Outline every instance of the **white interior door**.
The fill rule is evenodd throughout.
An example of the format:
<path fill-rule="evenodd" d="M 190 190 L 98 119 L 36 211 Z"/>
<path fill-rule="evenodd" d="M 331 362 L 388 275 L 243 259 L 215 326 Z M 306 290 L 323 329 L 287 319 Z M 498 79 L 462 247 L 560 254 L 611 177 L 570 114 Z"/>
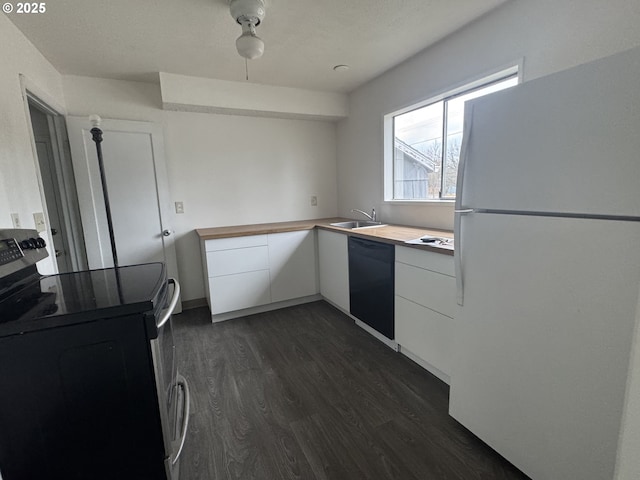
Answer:
<path fill-rule="evenodd" d="M 153 262 L 165 262 L 169 276 L 177 278 L 177 266 L 171 221 L 170 201 L 164 156 L 162 134 L 159 126 L 148 122 L 103 119 L 100 127 L 103 131 L 102 151 L 119 266 Z M 85 238 L 89 268 L 105 268 L 113 265 L 106 213 L 95 144 L 90 131 L 92 127 L 87 117 L 71 117 L 67 119 L 69 137 Z M 170 233 L 166 237 L 163 232 Z"/>

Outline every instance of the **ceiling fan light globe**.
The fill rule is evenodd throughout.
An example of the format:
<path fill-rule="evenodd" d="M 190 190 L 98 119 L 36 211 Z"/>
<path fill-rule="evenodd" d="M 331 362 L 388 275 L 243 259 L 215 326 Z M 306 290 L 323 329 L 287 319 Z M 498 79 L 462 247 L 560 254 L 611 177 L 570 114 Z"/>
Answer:
<path fill-rule="evenodd" d="M 236 41 L 236 46 L 238 53 L 243 57 L 252 60 L 260 57 L 263 55 L 265 46 L 263 41 L 261 38 L 254 35 L 248 35 L 242 34 Z"/>

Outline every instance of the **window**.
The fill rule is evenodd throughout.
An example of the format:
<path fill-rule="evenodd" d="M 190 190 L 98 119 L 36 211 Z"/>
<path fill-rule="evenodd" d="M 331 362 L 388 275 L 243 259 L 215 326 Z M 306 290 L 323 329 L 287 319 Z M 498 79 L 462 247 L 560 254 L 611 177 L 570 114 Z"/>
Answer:
<path fill-rule="evenodd" d="M 464 105 L 466 101 L 513 86 L 518 83 L 517 68 L 513 68 L 465 86 L 440 98 L 419 104 L 386 116 L 385 121 L 386 164 L 385 169 L 385 200 L 454 200 L 456 192 L 457 169 L 462 141 L 462 131 L 464 115 Z"/>

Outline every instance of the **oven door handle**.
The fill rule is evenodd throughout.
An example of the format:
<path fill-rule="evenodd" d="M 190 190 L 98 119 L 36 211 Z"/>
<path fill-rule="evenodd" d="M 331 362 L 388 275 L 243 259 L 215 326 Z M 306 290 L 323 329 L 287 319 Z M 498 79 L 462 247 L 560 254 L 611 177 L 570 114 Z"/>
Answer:
<path fill-rule="evenodd" d="M 187 380 L 183 376 L 178 373 L 177 380 L 177 385 L 182 388 L 184 392 L 183 415 L 182 421 L 181 436 L 178 450 L 175 456 L 172 460 L 172 464 L 175 464 L 178 460 L 183 450 L 186 438 L 188 428 L 190 411 L 190 392 Z"/>
<path fill-rule="evenodd" d="M 173 278 L 168 278 L 168 284 L 174 284 L 174 291 L 169 305 L 166 311 L 157 324 L 157 328 L 160 328 L 168 321 L 176 307 L 180 294 L 180 285 L 178 281 Z"/>

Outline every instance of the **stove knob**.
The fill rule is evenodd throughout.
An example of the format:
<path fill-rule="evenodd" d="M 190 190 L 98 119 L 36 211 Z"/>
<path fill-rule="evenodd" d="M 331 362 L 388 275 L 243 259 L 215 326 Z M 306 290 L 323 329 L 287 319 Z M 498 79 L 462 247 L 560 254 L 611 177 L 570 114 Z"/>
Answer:
<path fill-rule="evenodd" d="M 43 248 L 47 245 L 46 244 L 45 240 L 40 237 L 39 236 L 36 240 L 35 238 L 35 244 L 36 248 Z"/>
<path fill-rule="evenodd" d="M 26 241 L 29 243 L 29 249 L 36 249 L 37 247 L 36 239 L 34 238 L 30 238 Z"/>
<path fill-rule="evenodd" d="M 19 244 L 22 250 L 27 250 L 31 248 L 29 240 L 27 239 L 28 240 L 23 240 L 19 242 Z"/>

